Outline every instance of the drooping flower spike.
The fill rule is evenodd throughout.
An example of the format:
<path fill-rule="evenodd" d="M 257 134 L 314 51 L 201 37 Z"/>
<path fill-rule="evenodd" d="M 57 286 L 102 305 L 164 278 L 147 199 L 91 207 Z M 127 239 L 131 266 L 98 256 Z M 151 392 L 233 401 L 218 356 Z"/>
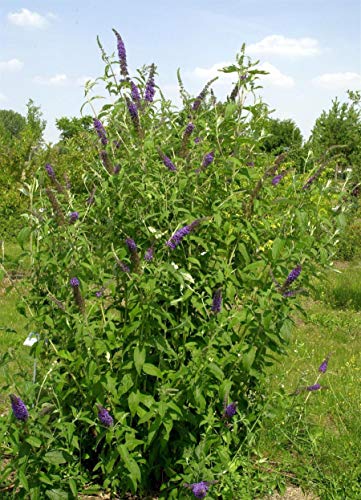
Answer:
<path fill-rule="evenodd" d="M 190 233 L 193 229 L 199 225 L 200 221 L 201 220 L 195 220 L 190 224 L 183 227 L 176 231 L 173 235 L 166 243 L 167 246 L 173 250 L 180 244 L 184 237 Z"/>

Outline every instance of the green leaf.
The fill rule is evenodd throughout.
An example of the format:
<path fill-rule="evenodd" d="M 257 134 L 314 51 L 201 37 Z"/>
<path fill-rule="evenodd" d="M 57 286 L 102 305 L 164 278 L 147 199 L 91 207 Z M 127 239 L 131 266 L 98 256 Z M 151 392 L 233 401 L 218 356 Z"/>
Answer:
<path fill-rule="evenodd" d="M 149 363 L 145 363 L 143 366 L 143 370 L 146 374 L 158 377 L 158 378 L 162 378 L 162 372 L 160 369 L 153 365 Z"/>
<path fill-rule="evenodd" d="M 140 396 L 138 391 L 137 393 L 132 392 L 129 396 L 128 399 L 128 403 L 129 409 L 133 418 L 136 413 L 139 405 L 140 400 Z"/>
<path fill-rule="evenodd" d="M 211 363 L 207 365 L 208 370 L 219 380 L 222 381 L 224 380 L 224 374 L 221 368 L 214 363 Z"/>
<path fill-rule="evenodd" d="M 51 489 L 53 490 L 48 490 L 45 492 L 48 498 L 49 498 L 52 500 L 67 500 L 69 499 L 69 495 L 65 491 L 58 489 Z"/>
<path fill-rule="evenodd" d="M 24 440 L 32 446 L 38 448 L 40 447 L 42 443 L 41 440 L 33 436 L 31 436 Z"/>
<path fill-rule="evenodd" d="M 258 347 L 252 346 L 250 350 L 242 356 L 242 363 L 245 369 L 248 371 L 250 370 L 252 366 L 255 359 L 256 352 Z"/>
<path fill-rule="evenodd" d="M 25 466 L 24 466 L 20 468 L 18 472 L 18 476 L 20 483 L 24 488 L 27 491 L 29 491 L 29 487 L 27 479 L 25 472 Z"/>
<path fill-rule="evenodd" d="M 78 492 L 76 482 L 73 478 L 70 478 L 69 481 L 69 485 L 73 495 L 76 499 L 78 496 Z"/>
<path fill-rule="evenodd" d="M 134 350 L 134 359 L 135 367 L 137 371 L 138 374 L 140 375 L 143 365 L 145 361 L 146 355 L 146 351 L 144 347 L 140 349 L 139 348 L 137 345 Z"/>
<path fill-rule="evenodd" d="M 54 451 L 47 452 L 44 456 L 45 461 L 54 465 L 59 465 L 67 462 L 66 458 L 64 456 L 63 452 L 58 450 L 54 450 Z"/>

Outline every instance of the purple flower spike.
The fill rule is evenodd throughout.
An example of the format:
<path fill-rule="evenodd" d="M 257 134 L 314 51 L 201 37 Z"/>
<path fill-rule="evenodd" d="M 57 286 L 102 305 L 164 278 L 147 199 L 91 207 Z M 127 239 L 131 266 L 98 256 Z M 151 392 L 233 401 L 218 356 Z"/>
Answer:
<path fill-rule="evenodd" d="M 163 155 L 163 162 L 166 167 L 171 171 L 175 171 L 177 170 L 175 166 L 170 159 L 170 158 L 165 155 Z"/>
<path fill-rule="evenodd" d="M 216 314 L 220 312 L 221 311 L 222 301 L 222 292 L 221 288 L 220 288 L 216 290 L 213 296 L 213 301 L 211 310 Z"/>
<path fill-rule="evenodd" d="M 200 221 L 199 220 L 195 220 L 194 222 L 181 228 L 177 231 L 174 234 L 166 243 L 167 246 L 173 250 L 180 244 L 183 238 L 187 235 L 198 225 Z"/>
<path fill-rule="evenodd" d="M 127 62 L 125 46 L 123 41 L 119 33 L 114 29 L 113 30 L 113 31 L 117 39 L 117 47 L 119 60 L 120 64 L 121 74 L 125 77 L 129 76 L 128 75 Z"/>
<path fill-rule="evenodd" d="M 76 288 L 80 286 L 80 282 L 78 278 L 76 277 L 74 277 L 70 279 L 70 286 L 74 288 Z"/>
<path fill-rule="evenodd" d="M 285 282 L 283 287 L 286 288 L 291 284 L 298 278 L 300 274 L 302 269 L 301 265 L 299 265 L 291 271 L 288 276 Z"/>
<path fill-rule="evenodd" d="M 145 100 L 149 102 L 153 102 L 154 97 L 155 93 L 155 83 L 154 78 L 155 70 L 155 66 L 153 63 L 150 68 L 150 71 L 148 80 L 146 84 L 145 95 Z"/>
<path fill-rule="evenodd" d="M 79 213 L 76 211 L 70 213 L 69 218 L 70 223 L 75 223 L 79 218 Z"/>
<path fill-rule="evenodd" d="M 250 161 L 246 163 L 247 166 L 254 167 L 255 163 L 252 161 Z"/>
<path fill-rule="evenodd" d="M 141 99 L 138 87 L 137 87 L 133 81 L 131 81 L 131 96 L 132 100 L 136 103 L 139 104 Z"/>
<path fill-rule="evenodd" d="M 309 391 L 316 391 L 321 389 L 321 386 L 318 382 L 317 384 L 311 385 L 306 387 L 306 390 Z"/>
<path fill-rule="evenodd" d="M 225 409 L 224 412 L 224 417 L 226 418 L 230 418 L 234 416 L 236 414 L 237 410 L 237 402 L 231 402 L 233 403 L 228 404 Z"/>
<path fill-rule="evenodd" d="M 134 240 L 130 238 L 127 238 L 125 241 L 127 245 L 130 252 L 132 253 L 137 252 L 137 246 Z"/>
<path fill-rule="evenodd" d="M 317 370 L 321 373 L 326 373 L 328 367 L 328 363 L 330 355 L 328 355 L 323 361 Z"/>
<path fill-rule="evenodd" d="M 197 136 L 194 140 L 194 143 L 198 144 L 199 142 L 200 144 L 201 139 L 198 137 Z"/>
<path fill-rule="evenodd" d="M 11 393 L 10 397 L 13 413 L 16 419 L 20 420 L 25 421 L 27 420 L 29 416 L 27 408 L 23 401 L 22 402 L 21 398 Z"/>
<path fill-rule="evenodd" d="M 154 251 L 153 247 L 151 247 L 147 249 L 144 256 L 144 260 L 145 260 L 149 262 L 153 260 L 154 255 Z"/>
<path fill-rule="evenodd" d="M 113 426 L 114 422 L 113 418 L 112 417 L 109 413 L 103 406 L 99 405 L 97 405 L 98 411 L 98 417 L 100 421 L 105 427 L 109 427 Z"/>
<path fill-rule="evenodd" d="M 45 167 L 46 170 L 49 176 L 52 180 L 55 180 L 55 172 L 53 168 L 50 164 L 46 164 Z"/>
<path fill-rule="evenodd" d="M 114 175 L 115 175 L 119 174 L 121 166 L 120 168 L 120 165 L 116 165 L 114 168 L 114 172 L 113 170 Z"/>
<path fill-rule="evenodd" d="M 97 134 L 101 141 L 104 146 L 108 144 L 108 139 L 107 141 L 106 133 L 104 127 L 101 122 L 101 121 L 95 118 L 93 120 L 94 127 L 97 133 Z"/>
<path fill-rule="evenodd" d="M 211 153 L 206 154 L 203 159 L 202 166 L 204 168 L 208 167 L 213 161 L 214 159 L 214 152 L 209 152 Z"/>

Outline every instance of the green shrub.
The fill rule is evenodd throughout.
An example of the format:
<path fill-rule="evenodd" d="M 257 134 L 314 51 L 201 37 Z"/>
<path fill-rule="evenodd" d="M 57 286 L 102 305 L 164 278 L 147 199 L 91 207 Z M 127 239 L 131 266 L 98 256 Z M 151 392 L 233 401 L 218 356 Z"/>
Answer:
<path fill-rule="evenodd" d="M 75 192 L 64 188 L 56 166 L 42 170 L 28 190 L 32 195 L 31 225 L 22 232 L 22 241 L 33 234 L 32 272 L 24 312 L 40 339 L 32 349 L 38 360 L 38 382 L 17 387 L 31 414 L 26 423 L 9 416 L 3 439 L 13 458 L 4 472 L 18 470 L 13 482 L 18 498 L 75 498 L 87 481 L 125 496 L 126 492 L 148 493 L 154 491 L 162 498 L 180 498 L 188 493 L 183 482 L 216 481 L 211 490 L 225 498 L 236 498 L 245 484 L 243 450 L 250 444 L 263 407 L 259 384 L 276 354 L 284 353 L 292 324 L 290 313 L 297 303 L 292 297 L 308 285 L 308 278 L 320 264 L 326 264 L 335 239 L 332 205 L 323 203 L 324 194 L 330 192 L 320 179 L 303 188 L 307 178 L 290 172 L 277 183 L 271 180 L 282 171 L 283 155 L 275 159 L 260 151 L 257 131 L 262 116 L 257 102 L 244 107 L 244 97 L 256 89 L 258 70 L 244 55 L 244 48 L 234 64 L 224 70 L 235 75 L 242 99 L 234 91 L 225 104 L 206 98 L 209 83 L 197 99 L 189 97 L 181 84 L 184 108 L 176 111 L 164 97 L 153 102 L 155 67 L 143 68 L 133 80 L 139 86 L 139 99 L 127 78 L 118 79 L 118 62 L 110 62 L 104 51 L 106 87 L 115 99 L 114 105 L 105 105 L 99 114 L 99 160 L 91 157 L 82 177 L 85 189 Z M 123 77 L 128 76 L 124 59 L 119 66 Z M 238 402 L 235 414 L 229 409 L 227 405 Z"/>

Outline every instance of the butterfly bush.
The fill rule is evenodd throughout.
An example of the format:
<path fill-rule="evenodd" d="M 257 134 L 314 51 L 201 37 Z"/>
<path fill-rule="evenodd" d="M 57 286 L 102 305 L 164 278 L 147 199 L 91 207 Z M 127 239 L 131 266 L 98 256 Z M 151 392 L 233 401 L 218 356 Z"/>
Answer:
<path fill-rule="evenodd" d="M 83 166 L 75 187 L 59 192 L 53 177 L 59 168 L 52 156 L 51 168 L 39 164 L 39 179 L 33 180 L 31 204 L 26 219 L 32 265 L 24 279 L 27 292 L 24 314 L 30 327 L 41 334 L 36 345 L 37 368 L 36 381 L 31 387 L 23 372 L 14 379 L 36 418 L 29 418 L 17 395 L 12 398 L 13 413 L 26 423 L 23 434 L 11 419 L 0 422 L 12 469 L 23 471 L 8 479 L 19 497 L 74 498 L 86 493 L 84 486 L 92 483 L 117 498 L 149 495 L 175 499 L 185 494 L 199 498 L 211 495 L 228 500 L 239 498 L 240 485 L 248 483 L 240 457 L 248 456 L 247 443 L 253 442 L 264 411 L 262 397 L 252 406 L 249 395 L 259 396 L 266 367 L 281 359 L 292 331 L 292 311 L 299 304 L 295 282 L 301 281 L 306 291 L 317 267 L 330 264 L 338 225 L 327 192 L 342 200 L 342 186 L 323 186 L 321 175 L 310 190 L 302 188 L 310 175 L 296 172 L 287 183 L 271 184 L 287 155 L 273 156 L 263 151 L 262 130 L 267 117 L 267 106 L 260 108 L 256 98 L 260 71 L 241 49 L 234 65 L 225 68 L 247 100 L 247 110 L 239 100 L 221 102 L 211 95 L 212 79 L 196 97 L 189 94 L 180 83 L 183 107 L 176 110 L 160 91 L 155 104 L 155 65 L 141 67 L 136 74 L 129 74 L 128 57 L 123 39 L 118 31 L 109 56 L 98 40 L 106 70 L 99 80 L 111 97 L 105 105 L 92 94 L 85 96 L 107 128 L 94 121 L 99 145 L 94 144 L 94 129 L 87 132 L 91 149 L 79 144 L 77 151 Z M 66 216 L 74 206 L 82 215 L 81 222 L 70 225 Z M 66 142 L 62 156 L 72 165 Z M 317 390 L 318 380 L 306 389 L 309 395 Z M 242 413 L 242 425 L 234 418 L 238 407 Z M 231 390 L 233 400 L 219 411 Z M 315 172 L 324 164 L 315 158 Z M 42 209 L 42 221 L 32 215 Z M 275 284 L 271 271 L 283 280 Z M 327 368 L 323 362 L 319 377 Z M 217 168 L 209 168 L 217 158 Z"/>

